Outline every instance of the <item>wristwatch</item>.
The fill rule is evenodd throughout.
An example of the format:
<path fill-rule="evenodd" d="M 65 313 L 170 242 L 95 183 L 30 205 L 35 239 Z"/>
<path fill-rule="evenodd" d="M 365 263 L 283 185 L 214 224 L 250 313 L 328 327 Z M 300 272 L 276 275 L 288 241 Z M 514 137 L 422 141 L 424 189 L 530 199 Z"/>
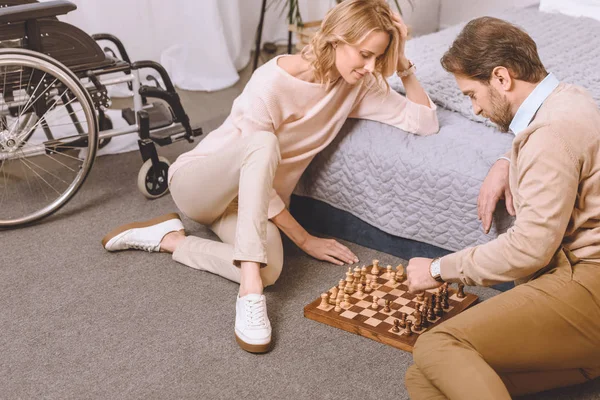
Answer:
<path fill-rule="evenodd" d="M 441 258 L 435 258 L 432 262 L 430 266 L 430 273 L 433 279 L 437 281 L 438 282 L 443 283 L 444 281 L 441 276 Z"/>
<path fill-rule="evenodd" d="M 401 78 L 407 77 L 408 76 L 412 74 L 416 71 L 416 67 L 409 59 L 409 67 L 403 71 L 396 71 L 396 74 Z"/>

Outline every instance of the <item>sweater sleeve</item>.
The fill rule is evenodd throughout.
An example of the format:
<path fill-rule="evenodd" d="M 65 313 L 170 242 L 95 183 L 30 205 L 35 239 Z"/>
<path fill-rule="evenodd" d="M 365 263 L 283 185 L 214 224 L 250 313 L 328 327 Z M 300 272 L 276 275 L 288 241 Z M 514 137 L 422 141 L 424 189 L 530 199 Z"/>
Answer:
<path fill-rule="evenodd" d="M 358 118 L 372 120 L 391 125 L 408 132 L 420 135 L 430 135 L 439 132 L 439 124 L 436 112 L 437 107 L 428 96 L 429 102 L 429 107 L 412 102 L 391 88 L 387 91 L 374 82 L 372 80 L 365 94 L 358 100 L 349 116 L 351 118 Z"/>
<path fill-rule="evenodd" d="M 452 282 L 461 281 L 466 284 L 487 286 L 502 282 L 512 281 L 529 276 L 547 265 L 561 244 L 570 220 L 578 191 L 579 177 L 578 163 L 571 150 L 560 137 L 548 128 L 541 128 L 532 133 L 519 152 L 516 162 L 517 180 L 515 194 L 519 203 L 515 224 L 507 232 L 496 239 L 483 245 L 470 248 L 443 257 L 441 261 L 441 274 L 443 279 Z"/>
<path fill-rule="evenodd" d="M 232 108 L 236 110 L 233 122 L 236 127 L 240 130 L 242 138 L 257 132 L 268 132 L 274 135 L 281 119 L 276 100 L 263 91 L 252 91 L 257 94 L 250 96 L 247 91 L 245 96 L 239 96 Z M 271 188 L 268 210 L 268 220 L 279 214 L 285 208 L 285 204 L 275 189 Z"/>

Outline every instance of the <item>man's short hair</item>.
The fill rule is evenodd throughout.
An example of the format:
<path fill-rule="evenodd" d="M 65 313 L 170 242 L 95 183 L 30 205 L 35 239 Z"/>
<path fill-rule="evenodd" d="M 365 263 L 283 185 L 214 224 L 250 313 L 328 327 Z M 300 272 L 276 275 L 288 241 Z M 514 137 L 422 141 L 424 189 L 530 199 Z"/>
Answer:
<path fill-rule="evenodd" d="M 532 83 L 536 83 L 545 78 L 548 73 L 540 60 L 534 40 L 524 31 L 518 27 L 503 20 L 491 17 L 483 17 L 472 20 L 467 24 L 441 59 L 441 63 L 444 69 L 451 73 L 488 83 L 495 67 L 502 66 L 510 70 L 514 78 Z"/>

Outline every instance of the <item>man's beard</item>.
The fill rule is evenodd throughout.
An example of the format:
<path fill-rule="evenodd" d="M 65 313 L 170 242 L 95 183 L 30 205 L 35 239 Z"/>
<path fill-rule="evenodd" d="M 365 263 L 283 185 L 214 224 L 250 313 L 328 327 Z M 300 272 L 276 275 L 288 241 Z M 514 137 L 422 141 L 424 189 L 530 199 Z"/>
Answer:
<path fill-rule="evenodd" d="M 503 132 L 508 132 L 510 128 L 510 125 L 514 117 L 511 111 L 510 103 L 505 96 L 501 96 L 500 94 L 494 87 L 490 86 L 489 88 L 490 100 L 492 109 L 490 114 L 488 118 L 497 125 L 499 130 Z"/>

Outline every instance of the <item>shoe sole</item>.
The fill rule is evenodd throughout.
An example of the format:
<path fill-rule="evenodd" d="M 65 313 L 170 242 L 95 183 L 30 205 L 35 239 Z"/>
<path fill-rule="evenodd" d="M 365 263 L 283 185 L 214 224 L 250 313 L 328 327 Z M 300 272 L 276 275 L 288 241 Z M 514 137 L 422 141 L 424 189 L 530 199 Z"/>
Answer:
<path fill-rule="evenodd" d="M 244 350 L 251 353 L 265 353 L 269 351 L 271 346 L 271 342 L 264 344 L 259 345 L 249 344 L 240 339 L 237 334 L 235 334 L 236 340 L 239 346 Z"/>
<path fill-rule="evenodd" d="M 102 246 L 106 249 L 106 244 L 113 238 L 123 232 L 130 229 L 138 228 L 142 228 L 154 225 L 173 219 L 177 219 L 181 220 L 180 216 L 176 213 L 170 213 L 165 215 L 149 220 L 141 222 L 135 222 L 120 226 L 107 234 L 102 240 Z"/>

